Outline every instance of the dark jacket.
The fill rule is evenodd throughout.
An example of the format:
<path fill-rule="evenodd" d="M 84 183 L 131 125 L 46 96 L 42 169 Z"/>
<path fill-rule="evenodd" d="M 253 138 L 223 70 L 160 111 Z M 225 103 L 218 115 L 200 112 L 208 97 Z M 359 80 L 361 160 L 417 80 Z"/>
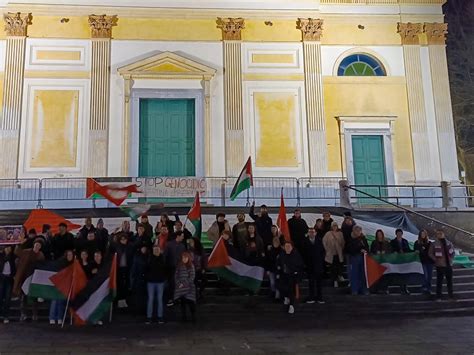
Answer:
<path fill-rule="evenodd" d="M 95 233 L 96 237 L 96 240 L 98 248 L 104 254 L 106 253 L 108 245 L 109 239 L 109 233 L 107 229 L 105 228 L 101 228 L 103 229 L 96 229 Z"/>
<path fill-rule="evenodd" d="M 233 243 L 235 247 L 242 251 L 245 250 L 247 238 L 248 238 L 248 227 L 249 223 L 247 222 L 243 222 L 241 223 L 236 223 L 232 228 L 232 233 Z"/>
<path fill-rule="evenodd" d="M 267 215 L 259 216 L 254 213 L 254 206 L 252 205 L 249 212 L 249 215 L 255 222 L 257 234 L 263 239 L 265 245 L 271 245 L 272 241 L 272 237 L 271 228 L 273 224 L 271 217 L 269 217 L 268 213 Z"/>
<path fill-rule="evenodd" d="M 297 278 L 301 277 L 302 272 L 304 267 L 304 264 L 301 257 L 299 253 L 296 249 L 293 249 L 289 255 L 284 251 L 278 255 L 277 262 L 277 269 L 279 274 Z"/>
<path fill-rule="evenodd" d="M 278 255 L 282 252 L 282 248 L 280 247 L 276 248 L 272 246 L 266 251 L 265 256 L 265 269 L 270 272 L 275 273 L 277 272 L 277 261 Z"/>
<path fill-rule="evenodd" d="M 419 252 L 420 260 L 422 264 L 434 264 L 434 262 L 429 255 L 429 250 L 432 243 L 430 240 L 424 241 L 417 240 L 414 244 L 414 250 Z"/>
<path fill-rule="evenodd" d="M 186 252 L 186 246 L 183 242 L 179 242 L 179 244 L 176 240 L 172 240 L 167 242 L 165 251 L 164 252 L 165 257 L 167 266 L 171 269 L 175 269 L 181 257 L 181 255 L 185 250 Z"/>
<path fill-rule="evenodd" d="M 140 252 L 135 254 L 133 260 L 132 267 L 130 271 L 130 287 L 132 290 L 141 287 L 145 287 L 145 281 L 146 283 L 145 275 L 147 267 L 148 261 L 148 255 Z"/>
<path fill-rule="evenodd" d="M 83 238 L 77 239 L 76 237 L 75 242 L 75 246 L 76 252 L 79 256 L 81 250 L 86 250 L 88 253 L 90 259 L 93 259 L 94 252 L 98 250 L 98 244 L 96 240 L 97 239 L 90 241 L 86 239 L 81 239 Z"/>
<path fill-rule="evenodd" d="M 402 238 L 401 244 L 402 244 L 400 247 L 400 242 L 399 244 L 396 238 L 390 242 L 392 252 L 397 253 L 407 253 L 411 252 L 408 241 L 406 239 Z"/>
<path fill-rule="evenodd" d="M 75 240 L 73 234 L 67 232 L 63 235 L 59 234 L 59 233 L 54 236 L 51 242 L 51 247 L 54 261 L 60 258 L 65 255 L 64 254 L 66 250 L 73 250 L 74 248 L 74 244 Z"/>
<path fill-rule="evenodd" d="M 347 247 L 350 243 L 352 239 L 352 232 L 355 225 L 355 223 L 354 223 L 350 225 L 343 222 L 341 225 L 341 228 L 340 228 L 344 238 L 346 249 L 346 253 L 347 251 Z"/>
<path fill-rule="evenodd" d="M 363 234 L 360 238 L 354 237 L 353 236 L 347 248 L 347 251 L 349 255 L 353 256 L 357 256 L 362 254 L 362 250 L 365 250 L 367 253 L 369 250 L 369 246 L 366 238 Z"/>
<path fill-rule="evenodd" d="M 325 252 L 323 244 L 322 239 L 316 236 L 313 243 L 308 237 L 304 241 L 304 254 L 303 254 L 306 267 L 307 271 L 310 275 L 316 275 L 324 273 L 325 263 Z"/>
<path fill-rule="evenodd" d="M 153 226 L 148 222 L 144 223 L 142 223 L 143 226 L 145 231 L 144 232 L 144 236 L 145 236 L 151 240 L 152 239 L 154 234 L 153 231 Z"/>
<path fill-rule="evenodd" d="M 391 253 L 391 246 L 389 241 L 385 240 L 381 242 L 376 240 L 374 240 L 371 244 L 370 249 L 370 253 L 375 255 L 380 254 L 387 254 Z"/>
<path fill-rule="evenodd" d="M 14 253 L 13 252 L 7 256 L 3 251 L 1 254 L 0 252 L 0 276 L 6 276 L 12 278 L 15 276 L 16 270 L 16 257 Z M 3 271 L 4 265 L 9 262 L 10 268 L 10 275 L 3 275 Z"/>
<path fill-rule="evenodd" d="M 288 224 L 290 235 L 291 238 L 295 245 L 299 248 L 303 245 L 304 242 L 309 228 L 306 221 L 302 218 L 296 218 L 293 216 L 288 220 Z"/>
<path fill-rule="evenodd" d="M 161 283 L 167 281 L 167 271 L 165 262 L 165 258 L 163 254 L 158 255 L 160 256 L 151 255 L 146 265 L 145 278 L 147 282 L 156 283 Z"/>
<path fill-rule="evenodd" d="M 322 225 L 321 229 L 324 231 L 324 235 L 325 234 L 331 230 L 331 226 L 334 221 L 331 217 L 328 221 L 322 220 Z"/>
<path fill-rule="evenodd" d="M 135 249 L 133 244 L 129 242 L 125 245 L 119 242 L 114 242 L 116 243 L 111 243 L 111 246 L 110 251 L 112 254 L 117 253 L 117 266 L 119 267 L 126 267 L 130 269 L 132 267 L 133 259 L 135 253 Z M 125 266 L 121 266 L 121 263 L 122 257 L 125 257 L 125 261 L 126 265 Z"/>
<path fill-rule="evenodd" d="M 86 239 L 89 232 L 95 232 L 96 229 L 92 224 L 91 227 L 88 229 L 85 224 L 79 231 L 79 234 L 81 238 Z"/>

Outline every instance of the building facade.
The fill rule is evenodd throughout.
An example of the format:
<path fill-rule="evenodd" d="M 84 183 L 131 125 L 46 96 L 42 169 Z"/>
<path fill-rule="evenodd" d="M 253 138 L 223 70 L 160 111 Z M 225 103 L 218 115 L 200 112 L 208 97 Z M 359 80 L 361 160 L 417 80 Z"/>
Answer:
<path fill-rule="evenodd" d="M 3 1 L 5 29 L 0 35 L 1 106 L 0 129 L 0 178 L 115 176 L 236 176 L 250 155 L 256 176 L 321 177 L 345 177 L 358 184 L 427 184 L 459 180 L 445 47 L 447 25 L 443 23 L 442 0 L 208 0 L 204 1 L 136 0 L 79 0 L 55 1 L 18 0 L 13 3 Z"/>

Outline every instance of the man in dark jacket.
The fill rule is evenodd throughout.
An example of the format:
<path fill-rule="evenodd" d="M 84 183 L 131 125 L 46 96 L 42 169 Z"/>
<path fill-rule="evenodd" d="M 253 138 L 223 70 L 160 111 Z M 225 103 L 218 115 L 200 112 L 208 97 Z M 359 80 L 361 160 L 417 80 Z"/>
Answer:
<path fill-rule="evenodd" d="M 104 223 L 102 218 L 100 218 L 97 223 L 97 227 L 95 231 L 97 244 L 99 249 L 100 251 L 101 249 L 102 254 L 105 254 L 107 250 L 109 239 L 109 234 L 108 230 L 104 227 Z"/>
<path fill-rule="evenodd" d="M 117 253 L 117 304 L 118 308 L 124 308 L 128 307 L 127 302 L 129 295 L 129 291 L 130 287 L 129 283 L 130 277 L 130 270 L 132 266 L 135 249 L 133 244 L 129 241 L 126 233 L 122 233 L 118 235 L 118 241 L 111 243 L 111 253 Z"/>
<path fill-rule="evenodd" d="M 95 227 L 92 223 L 92 219 L 91 217 L 87 217 L 85 220 L 85 225 L 79 230 L 79 234 L 82 239 L 86 239 L 89 232 L 95 232 Z"/>
<path fill-rule="evenodd" d="M 366 238 L 362 231 L 362 228 L 359 226 L 354 226 L 353 231 L 351 236 L 351 240 L 347 248 L 347 251 L 350 257 L 351 266 L 350 269 L 350 279 L 351 289 L 352 295 L 359 295 L 357 294 L 367 295 L 368 291 L 366 286 L 365 271 L 364 261 L 364 257 L 369 251 L 369 246 Z"/>
<path fill-rule="evenodd" d="M 288 220 L 288 224 L 291 238 L 296 248 L 301 255 L 303 252 L 303 245 L 305 241 L 309 226 L 308 228 L 307 222 L 301 217 L 301 209 L 296 209 L 293 216 Z"/>
<path fill-rule="evenodd" d="M 245 214 L 241 213 L 240 212 L 237 216 L 238 222 L 232 228 L 232 238 L 234 246 L 238 249 L 243 251 L 244 250 L 246 246 L 249 233 L 248 232 L 248 227 L 249 223 L 245 221 Z"/>
<path fill-rule="evenodd" d="M 65 250 L 74 250 L 74 236 L 67 231 L 67 225 L 64 223 L 59 223 L 59 233 L 54 236 L 52 240 L 51 245 L 53 260 L 56 260 L 64 256 Z"/>
<path fill-rule="evenodd" d="M 407 240 L 403 238 L 403 230 L 401 229 L 396 229 L 396 238 L 391 241 L 390 245 L 393 253 L 408 253 L 412 251 Z M 407 288 L 407 284 L 401 283 L 400 286 L 401 293 L 406 295 L 410 294 L 410 293 Z"/>
<path fill-rule="evenodd" d="M 16 261 L 15 263 L 16 256 L 14 255 L 12 246 L 5 246 L 3 250 L 0 253 L 0 317 L 3 317 L 3 323 L 8 325 L 9 321 L 10 302 L 13 288 L 14 281 L 14 277 L 16 272 Z"/>
<path fill-rule="evenodd" d="M 250 209 L 249 215 L 255 222 L 257 233 L 263 240 L 265 245 L 265 248 L 272 244 L 272 240 L 273 236 L 272 235 L 271 228 L 273 224 L 272 220 L 268 214 L 268 210 L 266 205 L 261 205 L 260 210 L 260 215 L 256 215 L 254 212 L 255 207 L 255 203 L 254 201 Z"/>
<path fill-rule="evenodd" d="M 176 239 L 176 236 L 181 233 L 184 235 L 184 243 L 185 243 L 190 239 L 193 237 L 192 234 L 187 228 L 183 227 L 183 223 L 179 220 L 179 216 L 175 215 L 176 220 L 174 223 L 174 230 L 170 237 L 170 240 Z"/>
<path fill-rule="evenodd" d="M 141 223 L 142 227 L 143 225 L 144 231 L 144 235 L 145 237 L 150 239 L 150 241 L 153 237 L 153 227 L 149 222 L 148 216 L 147 214 L 143 214 L 141 217 L 140 224 L 138 224 L 137 225 L 137 231 L 138 233 L 138 228 Z"/>
<path fill-rule="evenodd" d="M 284 252 L 279 255 L 277 259 L 277 269 L 278 273 L 277 278 L 281 295 L 284 297 L 284 304 L 288 306 L 288 314 L 294 314 L 294 304 L 296 296 L 296 288 L 302 272 L 304 265 L 300 255 L 297 250 L 293 247 L 292 243 L 287 241 L 284 245 Z"/>
<path fill-rule="evenodd" d="M 331 216 L 330 212 L 326 211 L 321 215 L 323 215 L 322 226 L 321 231 L 322 229 L 323 235 L 324 235 L 331 230 L 331 226 L 334 221 L 331 217 Z"/>
<path fill-rule="evenodd" d="M 325 303 L 322 298 L 322 282 L 324 271 L 325 261 L 324 263 L 325 252 L 321 237 L 318 237 L 314 228 L 309 228 L 308 232 L 308 236 L 304 241 L 303 246 L 305 263 L 308 275 L 309 285 L 309 297 L 306 303 L 312 304 L 316 301 L 321 304 Z M 315 287 L 316 289 L 316 298 L 315 295 Z"/>

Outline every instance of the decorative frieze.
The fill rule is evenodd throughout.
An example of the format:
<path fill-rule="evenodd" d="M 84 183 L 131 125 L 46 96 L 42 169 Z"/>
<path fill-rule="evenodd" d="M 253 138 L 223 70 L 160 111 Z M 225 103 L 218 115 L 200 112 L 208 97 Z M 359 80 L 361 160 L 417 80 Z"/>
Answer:
<path fill-rule="evenodd" d="M 31 13 L 20 13 L 22 12 L 13 13 L 7 12 L 9 13 L 4 14 L 5 30 L 7 36 L 20 36 L 27 37 L 27 27 L 32 24 L 32 17 Z"/>
<path fill-rule="evenodd" d="M 297 22 L 297 29 L 300 29 L 302 33 L 302 41 L 320 41 L 322 33 L 323 27 L 323 20 L 319 19 L 307 18 L 308 19 L 299 18 Z"/>
<path fill-rule="evenodd" d="M 446 23 L 425 23 L 424 26 L 424 33 L 426 34 L 428 43 L 430 45 L 445 45 L 446 40 L 446 36 L 448 32 L 448 24 Z"/>
<path fill-rule="evenodd" d="M 116 26 L 118 19 L 117 15 L 108 16 L 106 15 L 89 15 L 89 25 L 91 29 L 91 38 L 112 38 L 112 27 Z"/>
<path fill-rule="evenodd" d="M 398 33 L 400 34 L 403 46 L 404 45 L 417 45 L 421 42 L 419 42 L 419 37 L 423 32 L 423 24 L 419 23 L 413 23 L 407 22 L 409 23 L 398 23 Z"/>
<path fill-rule="evenodd" d="M 245 27 L 245 23 L 243 18 L 222 18 L 218 17 L 216 22 L 217 24 L 217 28 L 221 29 L 222 33 L 222 39 L 225 41 L 241 41 L 241 32 Z"/>

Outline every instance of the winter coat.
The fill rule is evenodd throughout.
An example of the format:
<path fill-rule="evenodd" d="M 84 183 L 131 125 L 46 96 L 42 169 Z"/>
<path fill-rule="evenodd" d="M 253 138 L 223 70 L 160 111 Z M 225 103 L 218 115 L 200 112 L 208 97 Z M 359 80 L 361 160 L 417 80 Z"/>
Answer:
<path fill-rule="evenodd" d="M 383 240 L 382 242 L 375 240 L 371 243 L 370 249 L 370 253 L 376 255 L 383 254 L 387 254 L 391 253 L 391 246 L 389 241 L 387 240 Z"/>
<path fill-rule="evenodd" d="M 143 226 L 145 231 L 144 230 L 144 235 L 146 238 L 151 240 L 153 237 L 154 236 L 153 227 L 149 222 L 145 222 L 147 223 L 142 223 Z"/>
<path fill-rule="evenodd" d="M 191 301 L 196 302 L 196 290 L 194 281 L 195 279 L 195 270 L 193 264 L 189 267 L 180 263 L 176 270 L 175 275 L 175 292 L 174 299 L 176 300 L 182 297 L 186 299 Z"/>
<path fill-rule="evenodd" d="M 56 260 L 64 256 L 65 251 L 68 250 L 73 250 L 74 248 L 75 240 L 73 234 L 67 232 L 63 235 L 59 234 L 59 233 L 55 235 L 51 241 L 51 250 L 53 255 L 53 259 Z"/>
<path fill-rule="evenodd" d="M 111 243 L 111 246 L 110 251 L 112 254 L 117 253 L 117 267 L 126 267 L 130 269 L 132 267 L 133 259 L 135 251 L 134 245 L 129 242 L 127 244 L 123 244 L 119 242 L 113 242 L 115 243 Z M 125 265 L 121 266 L 122 262 L 122 258 L 125 258 Z"/>
<path fill-rule="evenodd" d="M 1 253 L 0 254 L 0 276 L 5 276 L 13 278 L 15 276 L 16 270 L 16 257 L 14 253 L 9 254 L 8 256 L 3 252 Z M 3 270 L 6 263 L 10 264 L 10 275 L 3 275 Z"/>
<path fill-rule="evenodd" d="M 392 252 L 397 253 L 407 253 L 411 252 L 408 241 L 402 237 L 401 246 L 397 239 L 397 237 L 390 242 Z"/>
<path fill-rule="evenodd" d="M 247 222 L 241 222 L 243 223 L 239 223 L 235 224 L 232 228 L 232 231 L 233 243 L 235 247 L 242 251 L 246 250 L 245 249 L 249 233 L 248 232 L 248 227 L 249 223 Z"/>
<path fill-rule="evenodd" d="M 135 254 L 133 260 L 132 267 L 130 271 L 130 286 L 132 290 L 140 287 L 144 287 L 146 282 L 145 277 L 146 270 L 148 262 L 148 255 L 139 252 Z"/>
<path fill-rule="evenodd" d="M 147 282 L 156 283 L 161 283 L 167 281 L 167 271 L 164 254 L 160 254 L 159 256 L 151 255 L 147 262 L 146 267 L 145 278 Z"/>
<path fill-rule="evenodd" d="M 356 237 L 352 234 L 352 239 L 347 247 L 347 251 L 349 255 L 354 256 L 358 256 L 362 254 L 364 249 L 367 253 L 369 250 L 369 246 L 366 237 L 363 235 L 359 236 L 361 237 Z"/>
<path fill-rule="evenodd" d="M 292 276 L 290 277 L 300 278 L 302 272 L 304 268 L 304 264 L 302 259 L 299 253 L 296 249 L 293 249 L 289 255 L 284 251 L 278 255 L 277 260 L 277 271 L 279 275 Z"/>
<path fill-rule="evenodd" d="M 442 240 L 437 240 L 431 244 L 429 250 L 429 254 L 430 258 L 434 261 L 436 267 L 448 267 L 452 266 L 455 254 L 454 246 L 451 242 L 446 239 Z M 448 263 L 446 257 L 446 253 L 445 248 L 446 247 L 447 251 L 447 255 Z M 444 242 L 447 246 L 444 247 Z"/>
<path fill-rule="evenodd" d="M 208 258 L 205 252 L 204 251 L 200 254 L 195 251 L 196 250 L 191 249 L 189 250 L 192 254 L 192 258 L 193 264 L 195 268 L 196 273 L 207 269 L 208 262 Z"/>
<path fill-rule="evenodd" d="M 277 269 L 277 259 L 279 254 L 283 252 L 281 247 L 276 248 L 272 246 L 266 251 L 265 256 L 265 270 L 270 271 L 268 272 L 276 273 Z"/>
<path fill-rule="evenodd" d="M 185 250 L 186 252 L 186 247 L 184 243 L 180 242 L 179 243 L 175 240 L 170 240 L 166 245 L 165 251 L 164 252 L 167 266 L 171 269 L 175 269 L 177 265 L 180 260 L 181 256 L 181 255 Z"/>
<path fill-rule="evenodd" d="M 108 245 L 109 239 L 109 233 L 107 229 L 105 228 L 99 229 L 97 228 L 95 232 L 97 245 L 99 250 L 104 254 L 106 253 Z"/>
<path fill-rule="evenodd" d="M 212 241 L 215 245 L 217 242 L 221 235 L 223 230 L 227 230 L 231 233 L 231 228 L 229 222 L 225 219 L 224 222 L 220 223 L 216 221 L 215 220 L 209 229 L 208 229 L 207 233 L 208 239 Z"/>
<path fill-rule="evenodd" d="M 344 242 L 344 238 L 341 231 L 336 232 L 330 231 L 325 234 L 323 239 L 323 243 L 326 254 L 325 259 L 326 263 L 332 264 L 334 256 L 338 256 L 341 263 L 344 262 L 344 258 L 343 253 L 345 243 Z"/>
<path fill-rule="evenodd" d="M 346 248 L 346 252 L 347 252 L 347 248 L 352 239 L 352 232 L 355 225 L 355 222 L 352 222 L 354 223 L 350 225 L 343 222 L 341 225 L 341 231 L 343 235 L 345 243 Z"/>
<path fill-rule="evenodd" d="M 273 224 L 273 222 L 271 218 L 270 218 L 268 214 L 259 216 L 254 213 L 254 206 L 251 206 L 249 213 L 249 216 L 255 221 L 256 229 L 257 234 L 263 239 L 265 245 L 271 245 L 272 241 L 272 237 L 271 228 Z"/>
<path fill-rule="evenodd" d="M 331 217 L 328 221 L 324 220 L 323 218 L 322 223 L 321 229 L 324 231 L 324 235 L 325 234 L 331 230 L 331 226 L 334 221 Z"/>
<path fill-rule="evenodd" d="M 309 238 L 305 239 L 304 244 L 304 254 L 303 254 L 306 267 L 308 274 L 313 275 L 320 275 L 324 273 L 325 263 L 325 251 L 322 239 L 316 236 L 313 243 Z"/>
<path fill-rule="evenodd" d="M 309 228 L 306 221 L 302 218 L 297 218 L 293 216 L 288 221 L 288 225 L 291 239 L 294 243 L 297 248 L 299 248 L 304 244 L 306 236 L 307 233 Z"/>
<path fill-rule="evenodd" d="M 96 229 L 92 224 L 90 228 L 86 228 L 88 227 L 85 225 L 79 230 L 79 237 L 85 239 L 86 239 L 89 232 L 95 232 Z"/>
<path fill-rule="evenodd" d="M 40 251 L 36 253 L 31 249 L 22 249 L 19 245 L 15 249 L 15 254 L 18 258 L 18 261 L 16 270 L 16 274 L 14 279 L 13 294 L 19 296 L 21 291 L 21 287 L 26 279 L 34 272 L 35 266 L 37 262 L 45 260 L 44 254 Z"/>
<path fill-rule="evenodd" d="M 419 252 L 419 254 L 420 260 L 422 264 L 433 264 L 434 262 L 429 255 L 429 252 L 430 246 L 432 243 L 429 239 L 425 241 L 417 240 L 414 244 L 414 250 Z"/>

